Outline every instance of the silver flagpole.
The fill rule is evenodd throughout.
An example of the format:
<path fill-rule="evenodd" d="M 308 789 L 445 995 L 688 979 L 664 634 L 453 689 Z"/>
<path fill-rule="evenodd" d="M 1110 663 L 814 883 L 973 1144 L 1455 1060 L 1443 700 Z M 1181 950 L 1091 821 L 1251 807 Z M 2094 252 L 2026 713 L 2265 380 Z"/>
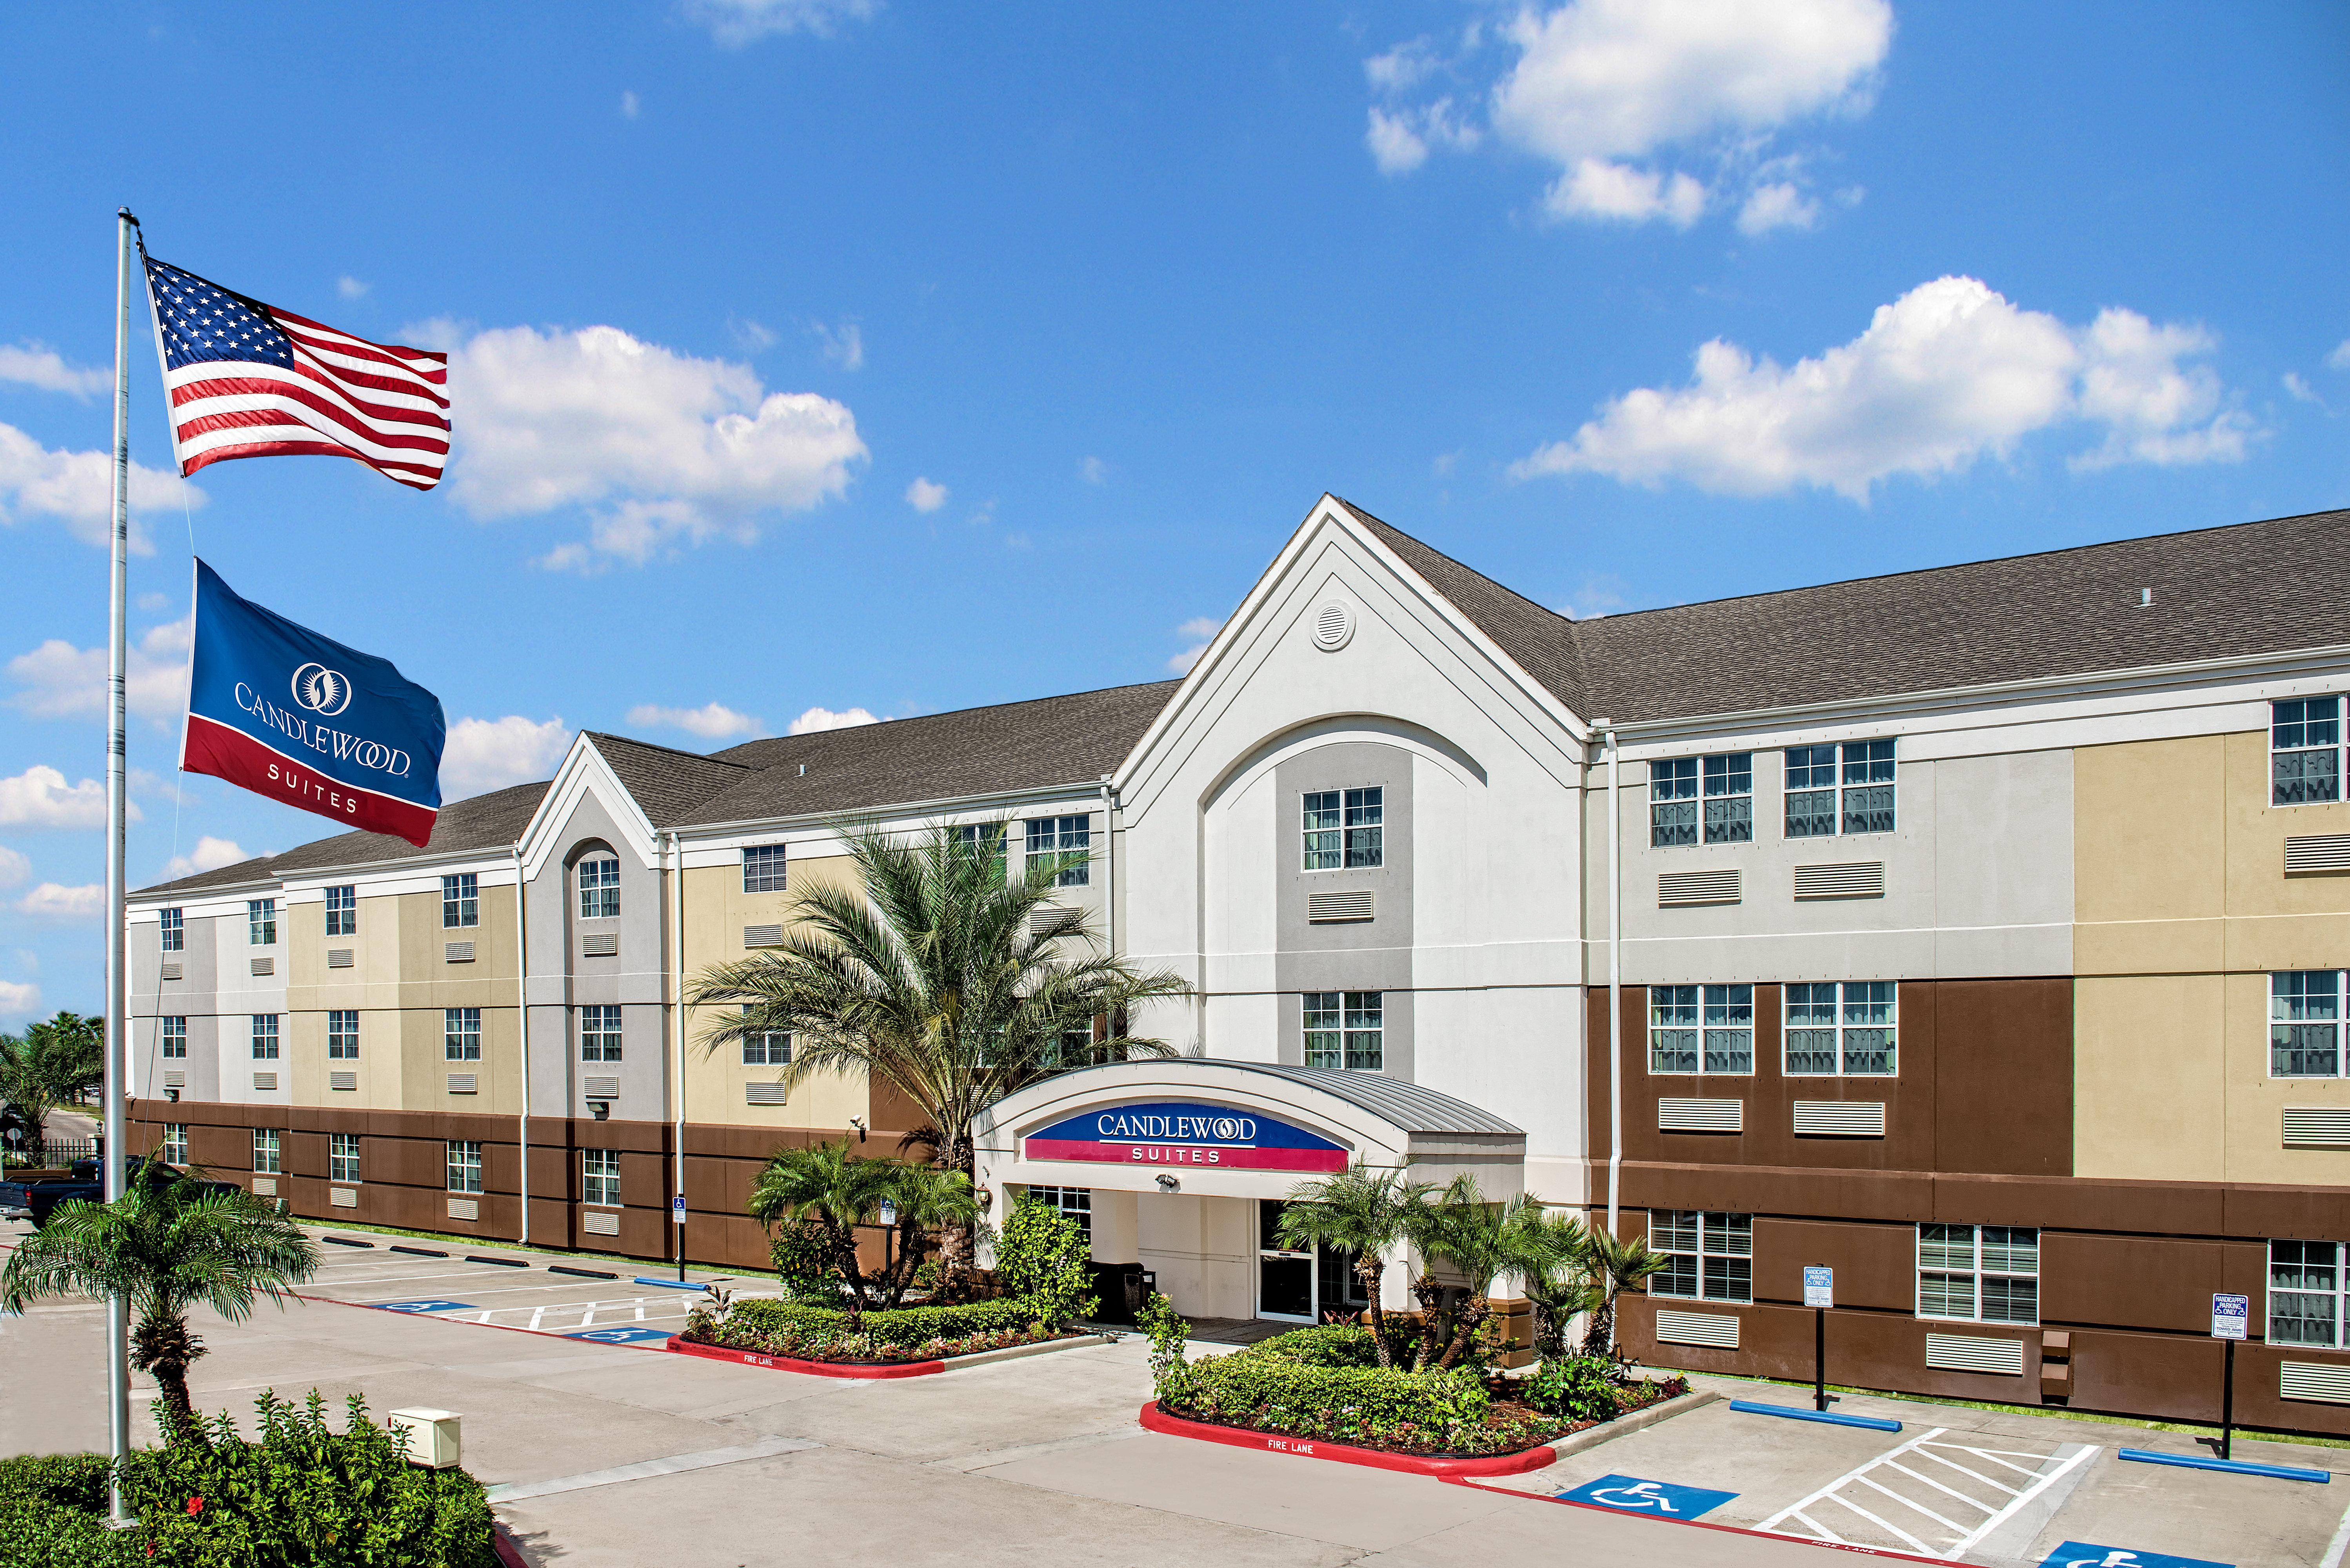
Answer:
<path fill-rule="evenodd" d="M 118 210 L 118 292 L 111 553 L 109 703 L 106 996 L 102 1168 L 104 1198 L 110 1203 L 122 1198 L 125 1185 L 127 1066 L 129 1062 L 128 988 L 125 959 L 127 810 L 127 576 L 130 457 L 129 368 L 133 234 L 136 220 L 127 207 Z M 127 1522 L 119 1468 L 130 1452 L 128 1300 L 117 1293 L 108 1303 L 107 1372 L 111 1452 L 118 1468 L 109 1488 L 109 1512 L 114 1522 Z"/>

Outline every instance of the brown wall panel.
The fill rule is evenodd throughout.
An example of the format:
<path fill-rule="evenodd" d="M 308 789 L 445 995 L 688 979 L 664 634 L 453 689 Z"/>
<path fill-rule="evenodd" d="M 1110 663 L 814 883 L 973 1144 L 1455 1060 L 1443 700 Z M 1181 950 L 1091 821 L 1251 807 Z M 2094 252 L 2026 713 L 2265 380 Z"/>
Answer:
<path fill-rule="evenodd" d="M 2226 1288 L 2226 1259 L 2230 1250 L 2258 1252 L 2258 1249 L 2206 1241 L 2046 1231 L 2041 1237 L 2042 1316 L 2050 1323 L 2203 1333 L 2210 1327 L 2211 1293 Z"/>
<path fill-rule="evenodd" d="M 1902 985 L 1902 1045 L 1906 1053 L 1911 992 L 1931 1002 L 1937 1044 L 1934 1085 L 1937 1167 L 1940 1170 L 2062 1177 L 2073 1171 L 2073 984 L 2069 977 Z"/>
<path fill-rule="evenodd" d="M 1803 1266 L 1822 1263 L 1834 1269 L 1835 1298 L 1840 1305 L 1908 1314 L 1914 1309 L 1916 1290 L 1915 1231 L 1906 1226 L 1786 1220 L 1757 1217 L 1754 1227 L 1754 1293 L 1759 1302 L 1801 1303 Z"/>

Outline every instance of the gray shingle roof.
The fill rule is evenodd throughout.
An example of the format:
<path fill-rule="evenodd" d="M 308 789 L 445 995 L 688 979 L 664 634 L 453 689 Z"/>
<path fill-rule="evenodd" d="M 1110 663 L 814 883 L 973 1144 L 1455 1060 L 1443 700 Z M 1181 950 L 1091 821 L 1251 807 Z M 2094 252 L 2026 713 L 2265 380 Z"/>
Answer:
<path fill-rule="evenodd" d="M 608 732 L 588 732 L 587 736 L 654 826 L 671 826 L 684 817 L 698 805 L 742 781 L 754 771 L 741 763 L 642 742 Z"/>
<path fill-rule="evenodd" d="M 1481 1108 L 1430 1088 L 1377 1073 L 1201 1058 L 1202 1064 L 1263 1073 L 1314 1087 L 1367 1110 L 1407 1132 L 1428 1134 L 1473 1134 L 1523 1137 L 1523 1130 Z"/>
<path fill-rule="evenodd" d="M 442 808 L 426 847 L 419 848 L 396 836 L 363 832 L 346 833 L 314 841 L 275 856 L 262 857 L 137 890 L 132 897 L 192 892 L 277 877 L 305 870 L 361 866 L 465 850 L 504 848 L 515 843 L 549 786 L 543 781 L 514 786 L 448 804 Z"/>

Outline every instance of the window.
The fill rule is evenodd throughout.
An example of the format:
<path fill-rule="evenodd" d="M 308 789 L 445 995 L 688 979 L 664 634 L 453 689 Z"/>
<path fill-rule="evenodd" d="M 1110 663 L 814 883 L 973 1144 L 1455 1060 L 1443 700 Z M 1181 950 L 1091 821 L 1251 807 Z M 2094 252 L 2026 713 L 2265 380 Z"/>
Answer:
<path fill-rule="evenodd" d="M 1007 828 L 1004 823 L 962 824 L 954 828 L 955 841 L 976 854 L 983 848 L 992 852 L 996 877 L 1000 880 L 1004 877 L 1008 857 Z"/>
<path fill-rule="evenodd" d="M 1305 1053 L 1306 1066 L 1377 1071 L 1383 1067 L 1383 992 L 1315 992 L 1304 994 Z"/>
<path fill-rule="evenodd" d="M 258 946 L 275 945 L 276 932 L 275 898 L 248 900 L 249 944 Z"/>
<path fill-rule="evenodd" d="M 2327 971 L 2282 971 L 2271 975 L 2271 1073 L 2274 1077 L 2334 1077 L 2342 1075 L 2344 1058 L 2342 1044 L 2344 972 Z"/>
<path fill-rule="evenodd" d="M 1828 745 L 1791 748 L 1785 752 L 1785 837 L 1795 838 L 1891 832 L 1895 826 L 1895 742 L 1890 738 Z"/>
<path fill-rule="evenodd" d="M 781 892 L 786 890 L 786 846 L 780 844 L 745 846 L 743 851 L 743 875 L 742 890 L 745 893 Z"/>
<path fill-rule="evenodd" d="M 1041 866 L 1055 871 L 1054 885 L 1059 887 L 1081 887 L 1089 885 L 1090 854 L 1089 815 L 1080 815 L 1027 820 L 1024 826 L 1025 838 L 1024 853 L 1028 868 L 1033 872 Z"/>
<path fill-rule="evenodd" d="M 578 1023 L 581 1059 L 588 1062 L 608 1061 L 616 1062 L 622 1059 L 622 1008 L 618 1005 L 588 1005 L 578 1009 Z"/>
<path fill-rule="evenodd" d="M 479 925 L 478 876 L 472 873 L 442 876 L 442 924 L 444 929 L 472 928 Z"/>
<path fill-rule="evenodd" d="M 1655 1074 L 1752 1074 L 1753 1009 L 1752 986 L 1740 985 L 1656 986 L 1649 988 L 1650 1073 Z"/>
<path fill-rule="evenodd" d="M 1648 1246 L 1669 1260 L 1669 1267 L 1651 1277 L 1648 1287 L 1650 1295 L 1742 1303 L 1752 1302 L 1752 1219 L 1751 1215 L 1706 1211 L 1650 1210 Z"/>
<path fill-rule="evenodd" d="M 328 1016 L 327 1054 L 329 1060 L 356 1060 L 359 1056 L 359 1013 L 357 1010 L 329 1010 Z"/>
<path fill-rule="evenodd" d="M 274 1061 L 279 1059 L 279 1016 L 275 1014 L 251 1014 L 251 1044 L 253 1059 Z"/>
<path fill-rule="evenodd" d="M 1918 1225 L 1917 1315 L 1927 1318 L 2027 1324 L 2038 1322 L 2038 1233 L 2036 1229 L 1926 1223 Z"/>
<path fill-rule="evenodd" d="M 1752 774 L 1751 753 L 1675 759 L 1650 763 L 1652 846 L 1689 846 L 1700 843 L 1713 844 L 1751 842 L 1752 836 Z"/>
<path fill-rule="evenodd" d="M 583 1150 L 583 1200 L 587 1205 L 615 1208 L 621 1206 L 620 1190 L 619 1158 L 618 1150 Z"/>
<path fill-rule="evenodd" d="M 619 862 L 616 857 L 599 857 L 583 860 L 578 866 L 579 915 L 582 919 L 617 918 L 619 913 Z"/>
<path fill-rule="evenodd" d="M 2343 1347 L 2345 1269 L 2341 1245 L 2331 1241 L 2274 1241 L 2270 1245 L 2267 1342 L 2271 1344 L 2336 1348 Z"/>
<path fill-rule="evenodd" d="M 482 1059 L 481 1008 L 444 1008 L 444 1056 L 449 1062 L 477 1061 Z"/>
<path fill-rule="evenodd" d="M 357 1183 L 360 1180 L 359 1150 L 359 1136 L 354 1133 L 332 1133 L 329 1138 L 329 1179 L 340 1183 Z"/>
<path fill-rule="evenodd" d="M 326 933 L 328 937 L 355 935 L 357 930 L 356 885 L 329 886 L 325 889 L 326 904 Z M 444 878 L 444 890 L 448 879 Z"/>
<path fill-rule="evenodd" d="M 167 908 L 159 910 L 159 922 L 161 936 L 161 950 L 166 952 L 184 951 L 184 926 L 182 909 Z"/>
<path fill-rule="evenodd" d="M 453 1193 L 483 1193 L 483 1144 L 476 1140 L 449 1140 L 446 1145 L 447 1190 Z"/>
<path fill-rule="evenodd" d="M 1054 1210 L 1075 1221 L 1083 1234 L 1091 1239 L 1090 1189 L 1085 1189 L 1046 1186 L 1032 1186 L 1026 1190 L 1029 1199 Z"/>
<path fill-rule="evenodd" d="M 161 1018 L 160 1044 L 160 1056 L 164 1059 L 184 1059 L 187 1055 L 187 1021 L 184 1015 L 172 1015 Z"/>
<path fill-rule="evenodd" d="M 792 1034 L 788 1032 L 766 1032 L 743 1035 L 742 1039 L 742 1061 L 744 1065 L 785 1065 L 791 1061 Z"/>
<path fill-rule="evenodd" d="M 1314 870 L 1382 867 L 1383 863 L 1383 787 L 1360 788 L 1305 793 L 1303 797 L 1304 870 Z"/>
<path fill-rule="evenodd" d="M 2342 751 L 2341 697 L 2327 697 L 2273 701 L 2271 731 L 2272 804 L 2281 805 L 2337 801 L 2342 798 Z"/>
<path fill-rule="evenodd" d="M 279 1129 L 255 1128 L 252 1132 L 253 1152 L 253 1169 L 257 1174 L 282 1174 L 283 1137 Z"/>
<path fill-rule="evenodd" d="M 1792 983 L 1784 987 L 1783 1071 L 1790 1075 L 1847 1075 L 1888 1076 L 1897 1075 L 1897 989 L 1893 981 Z"/>
<path fill-rule="evenodd" d="M 160 1157 L 164 1163 L 184 1167 L 189 1161 L 189 1129 L 185 1124 L 166 1124 L 163 1128 Z"/>

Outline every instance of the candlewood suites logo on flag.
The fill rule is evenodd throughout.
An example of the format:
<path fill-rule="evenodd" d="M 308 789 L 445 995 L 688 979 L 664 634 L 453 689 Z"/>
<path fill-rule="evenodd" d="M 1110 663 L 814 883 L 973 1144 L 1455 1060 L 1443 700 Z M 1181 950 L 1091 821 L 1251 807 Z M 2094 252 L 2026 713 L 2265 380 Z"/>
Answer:
<path fill-rule="evenodd" d="M 1256 1112 L 1191 1102 L 1153 1102 L 1094 1109 L 1032 1131 L 1023 1139 L 1026 1158 L 1102 1163 L 1180 1165 L 1220 1168 L 1332 1171 L 1347 1168 L 1347 1149 L 1317 1135 Z"/>
<path fill-rule="evenodd" d="M 430 839 L 441 800 L 437 774 L 445 735 L 443 710 L 433 693 L 402 677 L 391 662 L 325 638 L 239 597 L 201 559 L 196 571 L 192 672 L 181 766 L 186 772 L 209 774 L 355 828 L 393 835 L 422 848 Z"/>

